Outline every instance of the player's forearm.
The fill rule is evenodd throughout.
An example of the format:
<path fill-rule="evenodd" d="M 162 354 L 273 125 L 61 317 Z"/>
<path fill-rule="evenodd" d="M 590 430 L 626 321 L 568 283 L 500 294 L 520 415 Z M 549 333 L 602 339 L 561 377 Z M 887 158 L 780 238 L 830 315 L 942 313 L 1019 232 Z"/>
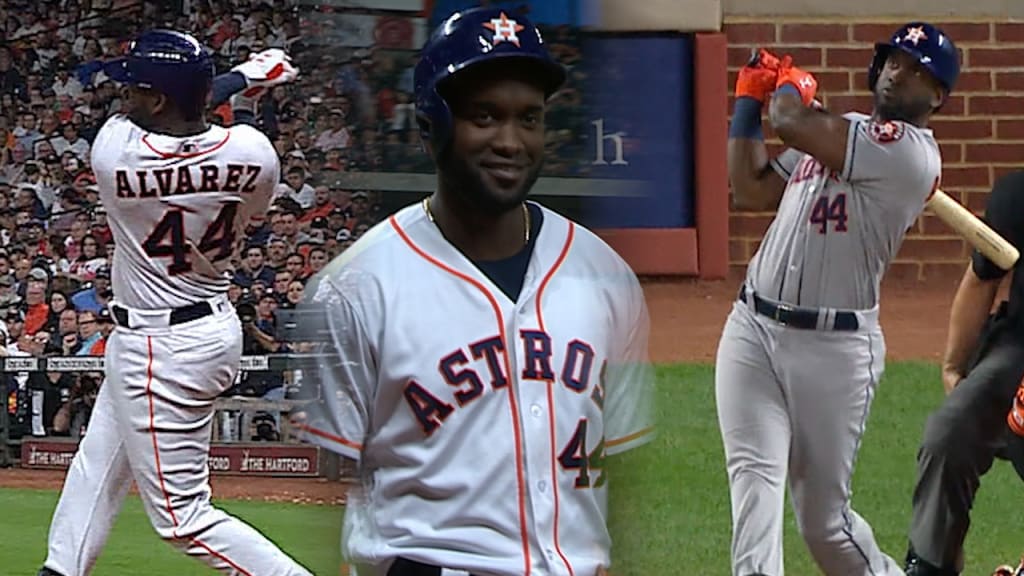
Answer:
<path fill-rule="evenodd" d="M 804 105 L 799 95 L 786 92 L 778 92 L 773 95 L 768 107 L 769 122 L 780 138 L 785 142 L 790 138 L 796 137 L 799 126 L 806 116 L 814 112 Z"/>
<path fill-rule="evenodd" d="M 952 370 L 962 375 L 966 372 L 968 362 L 977 344 L 986 321 L 989 315 L 1000 284 L 1000 280 L 982 280 L 974 272 L 969 264 L 954 298 L 951 308 L 946 349 L 943 362 L 943 368 Z"/>
<path fill-rule="evenodd" d="M 743 97 L 736 99 L 727 147 L 727 157 L 728 171 L 736 208 L 743 210 L 764 210 L 774 208 L 778 203 L 782 190 L 770 167 L 768 150 L 764 142 L 761 124 L 762 103 L 753 98 Z"/>
<path fill-rule="evenodd" d="M 247 84 L 244 75 L 238 72 L 230 72 L 216 76 L 213 81 L 210 107 L 215 108 L 228 101 L 231 96 L 246 88 Z"/>
<path fill-rule="evenodd" d="M 734 196 L 735 208 L 742 210 L 760 210 L 773 208 L 779 202 L 766 189 L 765 182 L 773 171 L 769 163 L 768 151 L 763 141 L 748 139 L 738 139 L 729 138 L 727 149 L 728 173 Z"/>

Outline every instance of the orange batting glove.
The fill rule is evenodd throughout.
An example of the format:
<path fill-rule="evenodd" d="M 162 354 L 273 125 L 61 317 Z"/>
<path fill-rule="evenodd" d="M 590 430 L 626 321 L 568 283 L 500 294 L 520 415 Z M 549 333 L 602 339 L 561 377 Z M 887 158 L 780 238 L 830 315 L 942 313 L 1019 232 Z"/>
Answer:
<path fill-rule="evenodd" d="M 790 66 L 781 68 L 778 73 L 776 90 L 786 84 L 791 84 L 799 91 L 801 99 L 805 106 L 810 106 L 814 102 L 818 85 L 817 81 L 812 74 L 794 66 Z"/>
<path fill-rule="evenodd" d="M 778 59 L 762 48 L 753 54 L 748 64 L 740 69 L 736 84 L 735 97 L 749 97 L 763 103 L 776 88 L 778 81 L 777 65 Z"/>
<path fill-rule="evenodd" d="M 752 55 L 751 64 L 756 64 L 763 68 L 776 71 L 792 66 L 792 58 L 788 55 L 781 58 L 763 48 L 759 48 Z"/>

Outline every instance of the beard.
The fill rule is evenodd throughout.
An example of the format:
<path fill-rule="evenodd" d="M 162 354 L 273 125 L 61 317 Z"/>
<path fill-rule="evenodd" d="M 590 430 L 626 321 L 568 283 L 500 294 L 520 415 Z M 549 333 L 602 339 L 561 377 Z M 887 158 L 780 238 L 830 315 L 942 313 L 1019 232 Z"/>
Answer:
<path fill-rule="evenodd" d="M 881 120 L 886 121 L 892 120 L 912 123 L 933 110 L 930 97 L 917 99 L 903 98 L 885 100 L 880 90 L 875 92 L 874 99 L 875 111 Z"/>
<path fill-rule="evenodd" d="M 487 183 L 480 168 L 456 157 L 450 152 L 451 148 L 447 146 L 438 163 L 442 182 L 446 188 L 451 189 L 464 204 L 488 216 L 497 216 L 519 207 L 526 199 L 539 176 L 542 166 L 542 161 L 528 168 L 521 184 L 515 189 L 510 191 L 497 189 Z"/>

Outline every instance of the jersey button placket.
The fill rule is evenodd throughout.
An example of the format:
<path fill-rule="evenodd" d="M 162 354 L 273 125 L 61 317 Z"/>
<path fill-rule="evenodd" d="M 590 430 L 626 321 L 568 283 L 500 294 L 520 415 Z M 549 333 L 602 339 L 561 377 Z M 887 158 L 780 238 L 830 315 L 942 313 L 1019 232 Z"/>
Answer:
<path fill-rule="evenodd" d="M 516 326 L 510 331 L 513 336 L 514 357 L 521 365 L 514 368 L 517 398 L 521 414 L 520 419 L 525 465 L 525 480 L 533 523 L 532 532 L 534 550 L 541 553 L 534 558 L 535 562 L 545 566 L 543 573 L 551 573 L 551 558 L 545 551 L 553 550 L 554 510 L 553 490 L 550 484 L 553 465 L 557 465 L 557 454 L 553 453 L 550 443 L 550 417 L 547 400 L 548 386 L 553 385 L 543 380 L 524 377 L 528 372 L 538 367 L 527 365 L 530 358 L 526 343 L 520 334 L 520 329 L 539 331 L 539 323 L 533 311 L 533 305 L 521 305 L 516 316 Z"/>

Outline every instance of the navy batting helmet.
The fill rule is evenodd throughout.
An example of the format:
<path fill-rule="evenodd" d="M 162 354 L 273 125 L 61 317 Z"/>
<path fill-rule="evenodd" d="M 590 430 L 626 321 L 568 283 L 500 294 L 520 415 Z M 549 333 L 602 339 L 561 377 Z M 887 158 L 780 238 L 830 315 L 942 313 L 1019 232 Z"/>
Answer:
<path fill-rule="evenodd" d="M 200 115 L 205 108 L 214 75 L 214 63 L 211 54 L 197 39 L 188 34 L 170 30 L 158 29 L 145 32 L 129 44 L 127 56 L 108 62 L 104 67 L 104 71 L 112 80 L 157 91 L 164 94 L 174 102 L 182 112 L 188 116 Z"/>
<path fill-rule="evenodd" d="M 951 38 L 939 29 L 929 24 L 921 22 L 913 22 L 903 26 L 893 35 L 888 43 L 877 43 L 868 76 L 868 87 L 873 92 L 881 70 L 892 50 L 899 49 L 911 55 L 933 75 L 949 93 L 953 90 L 960 72 L 960 64 L 959 53 Z"/>
<path fill-rule="evenodd" d="M 453 120 L 450 107 L 440 90 L 442 84 L 465 69 L 482 63 L 500 60 L 518 59 L 536 64 L 537 78 L 544 86 L 545 95 L 549 96 L 559 89 L 566 79 L 566 70 L 550 56 L 540 32 L 527 18 L 519 15 L 510 16 L 506 11 L 496 8 L 474 8 L 452 14 L 436 29 L 421 51 L 420 58 L 414 72 L 415 107 L 422 138 L 433 143 L 436 155 L 450 140 Z"/>

